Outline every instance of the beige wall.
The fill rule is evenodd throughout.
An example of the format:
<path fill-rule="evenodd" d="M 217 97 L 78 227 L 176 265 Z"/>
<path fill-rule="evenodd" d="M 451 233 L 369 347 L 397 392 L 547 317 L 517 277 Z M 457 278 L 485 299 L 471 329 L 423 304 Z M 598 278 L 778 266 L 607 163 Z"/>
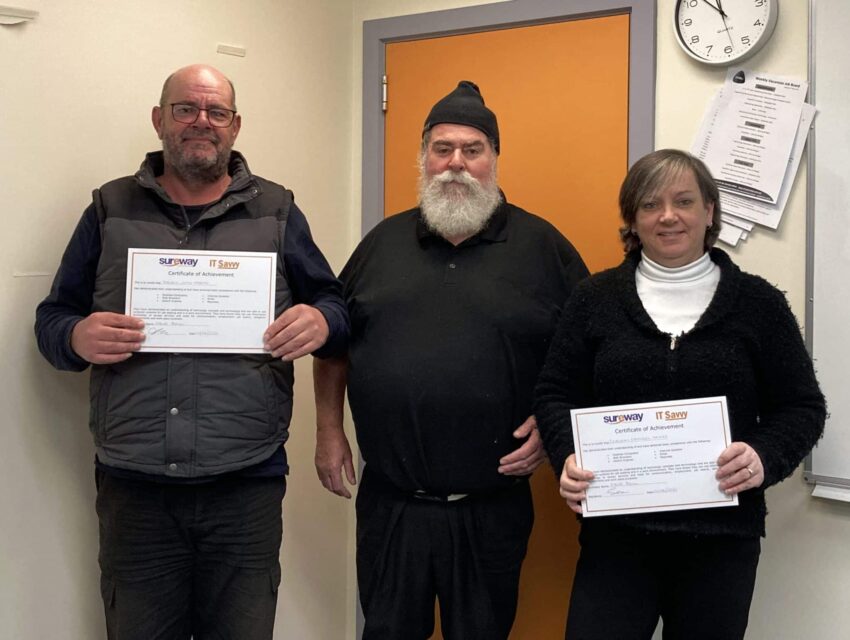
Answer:
<path fill-rule="evenodd" d="M 339 269 L 360 235 L 360 152 L 362 20 L 477 4 L 455 0 L 254 0 L 240 4 L 222 0 L 131 3 L 106 0 L 22 0 L 16 3 L 42 12 L 34 24 L 0 28 L 0 194 L 5 207 L 3 252 L 0 256 L 0 307 L 2 440 L 0 466 L 0 638 L 103 638 L 96 561 L 97 522 L 93 511 L 92 448 L 86 429 L 86 376 L 55 372 L 36 354 L 31 331 L 33 308 L 46 292 L 62 250 L 95 185 L 135 170 L 144 152 L 158 145 L 147 118 L 166 73 L 183 64 L 200 61 L 216 64 L 234 79 L 245 123 L 237 146 L 247 155 L 253 171 L 292 187 L 334 269 Z M 813 499 L 798 474 L 767 494 L 771 511 L 748 635 L 753 638 L 831 640 L 850 624 L 846 595 L 850 586 L 850 508 Z M 319 486 L 312 468 L 313 420 L 309 359 L 298 363 L 295 419 L 289 449 L 293 469 L 285 505 L 284 575 L 275 638 L 314 640 L 354 638 L 353 522 L 350 504 L 329 495 Z M 673 40 L 671 21 L 674 0 L 658 0 L 657 146 L 689 147 L 708 98 L 722 82 L 724 72 L 705 69 L 685 58 Z M 780 232 L 758 231 L 732 256 L 746 269 L 761 274 L 785 290 L 800 319 L 804 313 L 805 171 L 800 171 Z M 786 1 L 773 40 L 751 63 L 754 68 L 783 75 L 806 75 L 807 4 L 801 0 Z M 248 56 L 240 59 L 214 53 L 217 42 L 247 46 Z"/>
<path fill-rule="evenodd" d="M 354 216 L 350 208 L 352 56 L 351 4 L 346 0 L 253 0 L 241 4 L 232 0 L 119 2 L 111 0 L 22 0 L 12 3 L 42 12 L 32 24 L 0 28 L 0 195 L 5 206 L 3 248 L 0 254 L 0 305 L 2 441 L 0 463 L 0 638 L 104 639 L 98 590 L 97 521 L 94 513 L 93 450 L 87 430 L 87 374 L 57 373 L 37 354 L 32 334 L 33 308 L 47 292 L 62 251 L 95 185 L 136 170 L 145 151 L 159 146 L 148 117 L 167 73 L 191 61 L 216 64 L 235 81 L 244 126 L 236 147 L 245 153 L 254 172 L 289 185 L 312 224 L 313 232 L 335 269 L 341 268 L 351 246 L 345 224 Z M 348 505 L 323 491 L 313 471 L 314 416 L 308 358 L 297 365 L 296 407 L 289 450 L 292 472 L 285 502 L 284 579 L 280 594 L 276 637 L 297 640 L 344 638 L 353 621 L 348 535 L 350 528 Z M 247 46 L 246 58 L 215 54 L 217 42 Z M 51 273 L 26 277 L 21 273 Z"/>

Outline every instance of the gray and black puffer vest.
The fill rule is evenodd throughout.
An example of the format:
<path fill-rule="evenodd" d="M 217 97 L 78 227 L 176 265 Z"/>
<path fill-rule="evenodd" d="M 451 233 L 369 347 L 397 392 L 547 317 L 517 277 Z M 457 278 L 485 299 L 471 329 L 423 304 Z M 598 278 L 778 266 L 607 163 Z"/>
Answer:
<path fill-rule="evenodd" d="M 152 474 L 188 478 L 216 475 L 261 463 L 286 441 L 292 410 L 293 365 L 264 354 L 186 354 L 138 353 L 120 364 L 92 366 L 90 390 L 90 427 L 94 436 L 98 458 L 103 464 Z M 277 252 L 276 317 L 292 305 L 292 295 L 285 277 L 282 246 L 292 194 L 281 186 L 251 175 L 241 155 L 233 151 L 230 166 L 232 181 L 221 200 L 207 208 L 195 224 L 188 228 L 184 209 L 172 202 L 155 180 L 155 168 L 163 166 L 160 152 L 149 154 L 138 174 L 107 183 L 93 194 L 101 223 L 102 251 L 97 271 L 92 310 L 124 313 L 128 248 L 180 249 Z"/>

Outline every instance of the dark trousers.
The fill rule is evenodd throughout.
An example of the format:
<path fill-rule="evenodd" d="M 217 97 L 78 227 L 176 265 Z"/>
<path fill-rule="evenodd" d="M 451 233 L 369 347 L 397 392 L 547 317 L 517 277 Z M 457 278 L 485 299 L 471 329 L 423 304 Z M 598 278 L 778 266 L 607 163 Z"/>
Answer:
<path fill-rule="evenodd" d="M 281 504 L 285 491 L 285 478 L 230 478 L 197 485 L 162 484 L 127 480 L 97 471 L 97 509 L 100 526 L 101 585 L 109 640 L 271 640 L 280 578 L 279 553 L 282 535 Z"/>
<path fill-rule="evenodd" d="M 603 520 L 584 519 L 580 535 L 581 550 L 573 586 L 566 632 L 566 640 L 650 640 L 661 616 L 664 640 L 739 640 L 744 638 L 760 552 L 760 540 L 756 538 L 737 538 L 726 536 L 691 536 L 683 534 L 649 533 L 617 528 Z"/>
<path fill-rule="evenodd" d="M 515 616 L 520 572 L 533 522 L 533 508 L 529 485 L 524 480 L 501 492 L 471 496 L 454 502 L 436 502 L 403 495 L 383 485 L 370 475 L 367 465 L 357 496 L 357 569 L 361 603 L 365 619 L 363 640 L 424 640 L 433 633 L 435 598 L 439 600 L 443 636 L 448 640 L 502 640 L 507 638 Z"/>

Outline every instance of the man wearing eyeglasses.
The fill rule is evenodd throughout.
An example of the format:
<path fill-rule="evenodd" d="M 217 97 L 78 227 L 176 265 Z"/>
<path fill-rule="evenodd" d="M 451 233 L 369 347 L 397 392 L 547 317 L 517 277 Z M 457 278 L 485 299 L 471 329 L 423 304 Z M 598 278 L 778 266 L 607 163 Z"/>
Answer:
<path fill-rule="evenodd" d="M 293 360 L 310 353 L 322 358 L 344 352 L 350 327 L 339 284 L 312 238 L 305 218 L 285 188 L 251 173 L 243 156 L 232 149 L 241 127 L 232 83 L 215 68 L 195 64 L 178 70 L 164 82 L 160 103 L 152 109 L 152 124 L 162 142 L 162 151 L 149 153 L 136 175 L 115 180 L 96 190 L 70 241 L 49 295 L 37 308 L 36 333 L 41 352 L 56 368 L 78 372 L 92 366 L 90 426 L 96 443 L 97 510 L 100 522 L 101 586 L 110 640 L 150 640 L 154 638 L 225 638 L 244 640 L 271 639 L 280 576 L 281 506 L 288 467 L 284 448 L 292 410 Z M 143 319 L 124 315 L 127 249 L 134 248 L 276 252 L 275 319 L 262 336 L 266 354 L 137 353 L 145 339 Z"/>

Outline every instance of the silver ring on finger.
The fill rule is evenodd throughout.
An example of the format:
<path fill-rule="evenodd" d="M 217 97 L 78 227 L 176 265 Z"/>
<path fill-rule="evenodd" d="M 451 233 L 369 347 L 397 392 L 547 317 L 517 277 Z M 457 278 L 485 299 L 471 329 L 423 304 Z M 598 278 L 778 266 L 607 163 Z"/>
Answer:
<path fill-rule="evenodd" d="M 749 478 L 752 478 L 754 474 L 754 471 L 748 467 L 745 468 L 749 475 Z"/>

